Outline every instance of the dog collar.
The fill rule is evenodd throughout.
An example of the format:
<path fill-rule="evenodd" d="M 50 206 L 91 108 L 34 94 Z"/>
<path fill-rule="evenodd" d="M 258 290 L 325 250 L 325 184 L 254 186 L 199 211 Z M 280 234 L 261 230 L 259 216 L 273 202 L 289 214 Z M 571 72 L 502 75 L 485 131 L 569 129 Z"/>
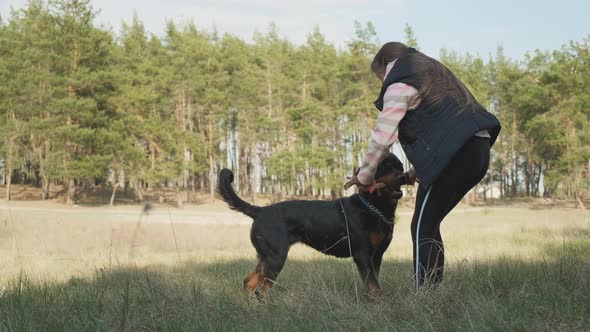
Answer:
<path fill-rule="evenodd" d="M 379 209 L 370 203 L 366 199 L 363 195 L 362 192 L 358 192 L 358 196 L 360 200 L 367 209 L 373 214 L 377 216 L 384 222 L 388 224 L 394 225 L 395 215 L 395 213 L 391 220 L 391 221 L 387 219 Z"/>

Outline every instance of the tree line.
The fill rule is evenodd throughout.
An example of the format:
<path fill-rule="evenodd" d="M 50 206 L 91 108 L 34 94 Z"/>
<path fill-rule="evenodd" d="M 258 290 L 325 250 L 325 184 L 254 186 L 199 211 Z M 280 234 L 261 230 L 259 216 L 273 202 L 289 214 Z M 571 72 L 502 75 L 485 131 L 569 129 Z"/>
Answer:
<path fill-rule="evenodd" d="M 343 195 L 342 184 L 363 156 L 377 113 L 373 105 L 381 84 L 370 72 L 369 63 L 381 44 L 371 23 L 355 23 L 356 35 L 339 49 L 326 39 L 316 26 L 301 46 L 281 37 L 274 24 L 248 42 L 231 34 L 203 30 L 192 24 L 167 23 L 163 36 L 149 34 L 138 17 L 124 24 L 117 34 L 93 24 L 97 11 L 85 0 L 33 0 L 0 21 L 0 178 L 6 186 L 6 198 L 10 198 L 12 183 L 38 186 L 46 200 L 52 187 L 62 187 L 65 202 L 72 205 L 81 191 L 96 187 L 110 188 L 114 195 L 119 187 L 132 190 L 140 202 L 146 191 L 166 188 L 181 192 L 214 194 L 216 174 L 223 167 L 234 169 L 236 189 L 254 199 L 256 195 L 332 197 Z M 438 58 L 460 77 L 483 105 L 500 118 L 504 128 L 494 149 L 489 173 L 481 186 L 486 197 L 495 188 L 501 197 L 548 196 L 581 199 L 590 191 L 590 37 L 552 51 L 535 51 L 519 61 L 505 57 L 501 48 L 487 59 L 442 49 Z M 419 48 L 411 27 L 406 25 L 403 41 Z"/>

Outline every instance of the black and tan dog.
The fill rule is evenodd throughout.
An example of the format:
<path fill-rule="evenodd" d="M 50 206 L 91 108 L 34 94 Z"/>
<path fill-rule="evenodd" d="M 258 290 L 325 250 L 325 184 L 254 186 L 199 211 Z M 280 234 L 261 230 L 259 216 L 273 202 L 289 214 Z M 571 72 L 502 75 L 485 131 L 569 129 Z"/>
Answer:
<path fill-rule="evenodd" d="M 254 219 L 251 231 L 251 241 L 257 252 L 259 262 L 255 269 L 244 281 L 244 290 L 250 294 L 255 294 L 259 300 L 267 300 L 269 291 L 284 265 L 291 245 L 295 243 L 303 243 L 323 253 L 339 257 L 352 257 L 371 296 L 379 296 L 380 290 L 378 279 L 383 254 L 390 244 L 393 233 L 393 222 L 398 200 L 401 196 L 400 186 L 404 180 L 402 164 L 394 154 L 389 154 L 379 165 L 375 178 L 389 178 L 388 183 L 396 183 L 392 186 L 374 193 L 359 193 L 346 198 L 329 201 L 312 201 L 296 200 L 282 202 L 264 207 L 253 206 L 238 197 L 232 188 L 233 174 L 228 168 L 221 171 L 219 177 L 219 193 L 232 209 L 239 211 Z"/>

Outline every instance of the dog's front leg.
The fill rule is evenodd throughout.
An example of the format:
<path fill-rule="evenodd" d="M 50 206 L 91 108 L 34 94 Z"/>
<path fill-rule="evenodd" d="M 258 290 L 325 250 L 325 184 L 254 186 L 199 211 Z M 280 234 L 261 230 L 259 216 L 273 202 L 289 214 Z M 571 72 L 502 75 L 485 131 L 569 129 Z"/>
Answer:
<path fill-rule="evenodd" d="M 371 259 L 372 259 L 372 267 L 377 281 L 379 280 L 380 268 L 381 268 L 383 256 L 386 250 L 390 244 L 391 242 L 391 235 L 384 240 L 384 241 L 380 243 L 379 247 L 375 250 Z"/>
<path fill-rule="evenodd" d="M 373 272 L 377 281 L 379 280 L 379 276 L 380 268 L 382 263 L 383 253 L 376 253 L 372 258 L 372 264 Z"/>
<path fill-rule="evenodd" d="M 369 292 L 369 295 L 375 299 L 379 298 L 381 293 L 381 289 L 380 287 L 373 269 L 372 268 L 372 263 L 371 259 L 368 254 L 355 255 L 354 260 L 357 266 L 357 268 L 363 281 Z"/>

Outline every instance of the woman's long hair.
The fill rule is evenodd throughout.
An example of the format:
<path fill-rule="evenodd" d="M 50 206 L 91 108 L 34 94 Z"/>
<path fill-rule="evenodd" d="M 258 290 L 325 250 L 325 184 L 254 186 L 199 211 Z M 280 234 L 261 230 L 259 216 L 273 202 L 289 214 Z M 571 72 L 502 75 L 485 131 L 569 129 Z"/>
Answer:
<path fill-rule="evenodd" d="M 416 74 L 423 83 L 418 92 L 418 94 L 410 104 L 419 100 L 427 105 L 434 105 L 440 102 L 447 97 L 453 98 L 463 109 L 467 106 L 477 102 L 472 94 L 458 78 L 448 68 L 438 61 L 416 50 L 411 59 L 413 65 L 417 70 Z M 408 53 L 409 49 L 405 44 L 398 42 L 388 42 L 382 46 L 375 56 L 371 64 L 371 69 L 373 73 L 379 77 L 384 77 L 387 64 L 401 56 Z"/>

